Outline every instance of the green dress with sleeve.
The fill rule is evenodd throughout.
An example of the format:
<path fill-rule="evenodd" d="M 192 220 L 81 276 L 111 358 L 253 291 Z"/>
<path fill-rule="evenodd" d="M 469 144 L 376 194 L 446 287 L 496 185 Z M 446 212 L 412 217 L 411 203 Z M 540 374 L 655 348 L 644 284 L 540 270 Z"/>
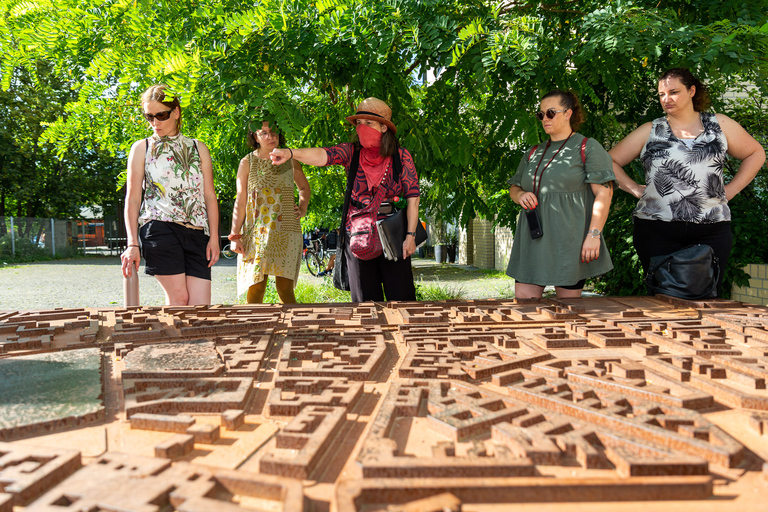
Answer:
<path fill-rule="evenodd" d="M 583 279 L 598 276 L 610 271 L 613 267 L 605 242 L 602 238 L 598 260 L 587 263 L 581 261 L 581 249 L 589 229 L 594 199 L 590 184 L 595 183 L 600 184 L 615 181 L 611 157 L 595 139 L 588 139 L 585 150 L 585 164 L 581 157 L 582 134 L 574 133 L 542 174 L 541 170 L 558 150 L 562 142 L 554 142 L 546 149 L 546 143 L 540 144 L 532 154 L 530 148 L 523 156 L 515 175 L 508 180 L 508 184 L 520 186 L 524 191 L 533 191 L 534 172 L 541 159 L 539 171 L 541 185 L 538 196 L 538 207 L 543 236 L 535 240 L 531 238 L 526 215 L 519 215 L 507 271 L 507 275 L 522 283 L 540 285 L 571 286 Z"/>

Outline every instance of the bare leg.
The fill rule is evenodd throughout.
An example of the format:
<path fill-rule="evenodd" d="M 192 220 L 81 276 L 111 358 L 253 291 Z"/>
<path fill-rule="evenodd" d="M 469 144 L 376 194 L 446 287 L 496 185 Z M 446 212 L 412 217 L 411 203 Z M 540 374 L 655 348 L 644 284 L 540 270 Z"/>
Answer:
<path fill-rule="evenodd" d="M 294 281 L 290 279 L 275 276 L 275 284 L 278 295 L 282 303 L 287 304 L 296 303 L 294 292 Z"/>
<path fill-rule="evenodd" d="M 188 292 L 188 305 L 210 305 L 211 301 L 211 281 L 206 279 L 190 276 L 186 276 L 186 284 Z"/>
<path fill-rule="evenodd" d="M 582 290 L 580 289 L 575 290 L 571 289 L 567 289 L 555 286 L 556 293 L 556 297 L 560 299 L 565 298 L 580 298 L 581 296 Z"/>
<path fill-rule="evenodd" d="M 263 280 L 249 287 L 246 298 L 247 303 L 252 304 L 259 303 L 263 303 L 265 293 L 268 280 L 268 275 Z"/>
<path fill-rule="evenodd" d="M 544 286 L 539 286 L 539 285 L 515 282 L 515 298 L 522 299 L 536 299 L 541 298 L 544 290 Z"/>
<path fill-rule="evenodd" d="M 174 306 L 179 305 L 188 305 L 189 301 L 189 295 L 187 287 L 187 275 L 182 273 L 183 274 L 167 275 L 159 275 L 155 276 L 164 291 L 166 298 L 166 304 Z"/>

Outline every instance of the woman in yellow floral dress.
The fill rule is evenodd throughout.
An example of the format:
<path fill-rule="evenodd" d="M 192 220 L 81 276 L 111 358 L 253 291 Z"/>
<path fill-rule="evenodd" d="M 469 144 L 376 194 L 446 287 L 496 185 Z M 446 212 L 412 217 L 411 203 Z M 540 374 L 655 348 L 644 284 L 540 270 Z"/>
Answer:
<path fill-rule="evenodd" d="M 230 238 L 232 250 L 238 253 L 238 269 L 237 274 L 238 296 L 247 292 L 247 303 L 263 303 L 268 276 L 273 275 L 280 300 L 284 303 L 296 303 L 294 289 L 299 272 L 303 242 L 299 219 L 306 214 L 311 192 L 310 187 L 299 162 L 292 159 L 280 165 L 273 165 L 268 154 L 275 148 L 284 145 L 284 136 L 266 120 L 257 132 L 249 132 L 248 141 L 255 150 L 241 160 L 237 175 L 237 194 L 234 207 Z M 299 205 L 294 202 L 294 181 L 299 191 Z"/>

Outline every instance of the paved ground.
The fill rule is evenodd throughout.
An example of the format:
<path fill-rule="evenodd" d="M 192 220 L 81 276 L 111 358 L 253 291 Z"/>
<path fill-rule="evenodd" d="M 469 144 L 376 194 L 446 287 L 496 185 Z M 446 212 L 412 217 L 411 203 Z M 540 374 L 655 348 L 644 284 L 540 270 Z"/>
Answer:
<path fill-rule="evenodd" d="M 16 310 L 115 306 L 123 304 L 122 278 L 118 257 L 92 257 L 79 259 L 15 265 L 0 265 L 0 310 Z M 457 265 L 438 265 L 433 260 L 413 259 L 414 277 L 417 283 L 432 284 L 463 290 L 465 299 L 511 297 L 512 280 L 497 273 L 488 273 L 472 267 Z M 236 291 L 236 260 L 222 259 L 213 268 L 212 302 L 218 304 L 231 304 L 237 302 Z M 140 287 L 141 303 L 145 305 L 163 305 L 165 296 L 153 277 L 145 275 L 142 268 L 140 272 Z M 300 275 L 300 279 L 319 283 L 323 281 L 304 272 Z"/>

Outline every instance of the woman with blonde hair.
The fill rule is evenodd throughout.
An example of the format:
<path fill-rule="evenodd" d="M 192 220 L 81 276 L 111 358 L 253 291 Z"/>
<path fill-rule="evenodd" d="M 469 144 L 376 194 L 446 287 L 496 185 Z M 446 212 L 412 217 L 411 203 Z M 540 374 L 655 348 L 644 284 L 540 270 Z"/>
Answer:
<path fill-rule="evenodd" d="M 141 254 L 145 259 L 145 273 L 154 275 L 164 291 L 167 305 L 188 305 L 211 304 L 211 268 L 220 256 L 218 231 L 219 213 L 213 178 L 211 156 L 205 144 L 181 134 L 181 106 L 178 96 L 170 96 L 165 85 L 154 85 L 146 90 L 141 99 L 143 115 L 153 132 L 151 137 L 137 141 L 132 145 L 128 159 L 125 208 L 127 247 L 121 256 L 123 275 L 127 277 L 138 270 Z"/>

